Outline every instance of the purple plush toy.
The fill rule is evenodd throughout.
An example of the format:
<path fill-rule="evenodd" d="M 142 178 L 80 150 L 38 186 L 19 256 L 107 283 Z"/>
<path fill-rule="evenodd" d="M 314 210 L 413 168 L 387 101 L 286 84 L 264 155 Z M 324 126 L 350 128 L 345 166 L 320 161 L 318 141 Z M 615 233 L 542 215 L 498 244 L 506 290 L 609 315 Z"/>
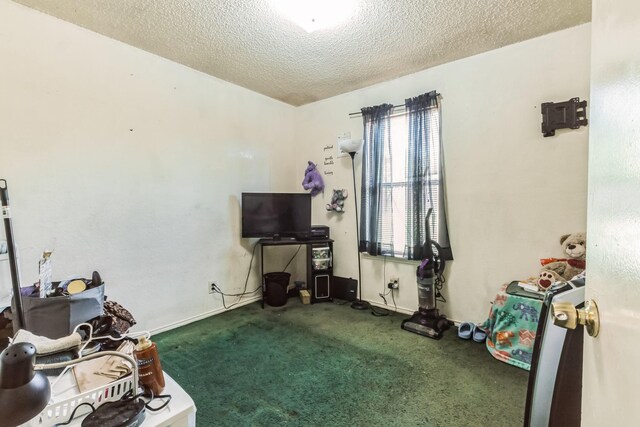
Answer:
<path fill-rule="evenodd" d="M 320 173 L 316 168 L 316 165 L 312 161 L 308 161 L 308 166 L 305 171 L 305 176 L 302 185 L 305 190 L 311 190 L 311 197 L 315 196 L 324 190 L 324 184 L 323 179 Z"/>

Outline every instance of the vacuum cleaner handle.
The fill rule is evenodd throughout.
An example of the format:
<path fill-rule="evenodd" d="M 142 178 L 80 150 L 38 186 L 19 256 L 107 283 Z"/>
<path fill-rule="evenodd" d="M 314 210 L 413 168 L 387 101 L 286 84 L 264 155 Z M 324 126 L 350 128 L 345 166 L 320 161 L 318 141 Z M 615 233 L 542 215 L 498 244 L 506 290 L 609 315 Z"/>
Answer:
<path fill-rule="evenodd" d="M 426 237 L 422 249 L 422 257 L 423 259 L 421 263 L 417 268 L 416 274 L 419 279 L 429 278 L 434 276 L 435 264 L 436 260 L 433 251 L 431 237 L 430 233 L 429 218 L 432 212 L 432 208 L 429 209 L 425 217 L 425 233 Z"/>
<path fill-rule="evenodd" d="M 434 260 L 434 255 L 432 245 L 432 241 L 431 236 L 429 219 L 434 208 L 429 208 L 427 213 L 425 217 L 425 241 L 423 247 L 423 258 L 425 259 Z M 432 265 L 431 268 L 435 268 Z"/>

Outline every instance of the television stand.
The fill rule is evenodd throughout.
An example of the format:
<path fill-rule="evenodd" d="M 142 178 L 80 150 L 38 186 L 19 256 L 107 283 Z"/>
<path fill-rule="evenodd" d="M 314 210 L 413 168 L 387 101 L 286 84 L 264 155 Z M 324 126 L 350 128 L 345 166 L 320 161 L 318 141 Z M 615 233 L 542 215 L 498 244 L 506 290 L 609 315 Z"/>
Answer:
<path fill-rule="evenodd" d="M 306 259 L 306 278 L 307 290 L 311 293 L 311 303 L 333 301 L 331 293 L 331 286 L 333 279 L 333 239 L 311 240 L 301 240 L 286 238 L 277 239 L 260 239 L 257 244 L 260 246 L 260 271 L 262 298 L 261 303 L 263 309 L 265 304 L 266 284 L 264 277 L 264 247 L 275 246 L 305 245 L 307 254 Z"/>
<path fill-rule="evenodd" d="M 297 242 L 297 239 L 294 237 L 287 237 L 275 236 L 271 238 L 267 238 L 261 239 L 259 240 L 264 241 L 278 242 L 282 241 L 283 242 Z"/>

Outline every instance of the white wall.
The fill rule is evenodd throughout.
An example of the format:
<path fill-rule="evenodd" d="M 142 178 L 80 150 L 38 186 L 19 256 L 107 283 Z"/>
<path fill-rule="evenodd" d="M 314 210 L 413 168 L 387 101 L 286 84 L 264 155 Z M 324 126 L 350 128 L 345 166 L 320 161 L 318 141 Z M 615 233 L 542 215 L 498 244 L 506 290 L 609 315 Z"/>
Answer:
<path fill-rule="evenodd" d="M 332 171 L 334 175 L 325 175 L 327 191 L 314 200 L 314 223 L 328 224 L 336 241 L 336 275 L 357 277 L 356 244 L 352 199 L 347 200 L 348 212 L 341 216 L 324 212 L 322 206 L 330 199 L 332 188 L 352 188 L 350 161 L 348 157 L 336 159 L 335 152 L 323 150 L 328 145 L 335 144 L 336 136 L 348 130 L 355 137 L 362 137 L 362 119 L 350 119 L 348 113 L 385 102 L 400 104 L 407 98 L 435 89 L 443 95 L 443 135 L 447 176 L 449 221 L 454 259 L 448 270 L 445 291 L 448 303 L 439 306 L 451 319 L 480 321 L 485 319 L 494 296 L 500 284 L 538 274 L 540 257 L 560 256 L 559 235 L 575 231 L 584 231 L 586 226 L 587 162 L 588 127 L 572 131 L 558 131 L 556 137 L 542 138 L 540 104 L 547 101 L 564 101 L 574 97 L 589 99 L 590 25 L 586 24 L 457 61 L 401 78 L 301 107 L 297 119 L 297 139 L 305 142 L 306 151 L 300 153 L 299 162 L 309 159 L 322 164 L 325 156 L 333 155 L 335 164 L 323 167 L 324 171 Z M 416 310 L 415 263 L 387 260 L 385 264 L 381 258 L 363 257 L 363 298 L 381 303 L 379 295 L 390 277 L 400 276 L 400 288 L 396 295 L 396 302 L 401 309 Z M 356 157 L 359 178 L 360 158 Z"/>
<path fill-rule="evenodd" d="M 16 240 L 21 249 L 22 283 L 31 283 L 37 279 L 37 260 L 43 249 L 54 249 L 54 276 L 59 279 L 77 273 L 90 276 L 92 269 L 99 270 L 107 284 L 107 295 L 130 309 L 142 327 L 152 329 L 221 309 L 221 299 L 208 294 L 207 283 L 215 279 L 226 292 L 241 292 L 249 264 L 251 242 L 240 240 L 239 196 L 242 191 L 297 191 L 298 171 L 286 154 L 292 142 L 295 108 L 5 0 L 0 2 L 0 177 L 8 179 Z M 259 279 L 253 274 L 248 288 L 255 289 Z"/>
<path fill-rule="evenodd" d="M 0 0 L 0 177 L 9 180 L 16 239 L 21 248 L 21 265 L 25 283 L 35 280 L 37 259 L 43 249 L 54 248 L 55 277 L 100 270 L 107 282 L 108 296 L 130 308 L 144 327 L 153 329 L 220 310 L 220 298 L 207 294 L 206 283 L 215 279 L 228 293 L 242 290 L 250 258 L 251 241 L 240 240 L 238 197 L 242 191 L 299 191 L 306 160 L 316 160 L 327 173 L 325 194 L 314 199 L 313 223 L 330 224 L 336 251 L 335 266 L 337 275 L 357 277 L 352 196 L 347 201 L 348 212 L 341 216 L 323 210 L 333 188 L 352 188 L 350 160 L 324 148 L 343 132 L 362 135 L 361 119 L 349 119 L 348 113 L 383 102 L 401 103 L 404 99 L 436 88 L 443 96 L 443 123 L 451 235 L 455 259 L 449 267 L 445 292 L 449 302 L 440 307 L 453 320 L 483 320 L 499 284 L 538 273 L 538 258 L 559 255 L 559 235 L 586 228 L 586 167 L 588 128 L 560 132 L 554 138 L 540 136 L 540 102 L 589 97 L 589 25 L 584 25 L 444 65 L 297 109 L 5 0 Z M 401 310 L 412 311 L 418 305 L 413 263 L 363 257 L 363 298 L 376 302 L 390 276 L 401 277 L 396 302 Z M 295 248 L 288 248 L 270 257 L 268 270 L 280 270 Z M 251 290 L 259 283 L 255 270 L 248 285 Z M 299 259 L 293 277 L 304 279 Z M 323 158 L 333 155 L 334 165 L 323 166 Z M 296 146 L 297 156 L 290 155 L 290 146 Z"/>

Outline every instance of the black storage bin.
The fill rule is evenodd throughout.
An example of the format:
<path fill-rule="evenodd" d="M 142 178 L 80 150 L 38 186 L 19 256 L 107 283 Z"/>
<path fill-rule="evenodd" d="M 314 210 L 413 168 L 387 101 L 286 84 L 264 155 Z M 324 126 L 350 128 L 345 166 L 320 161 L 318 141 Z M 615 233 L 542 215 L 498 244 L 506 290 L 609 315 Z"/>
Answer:
<path fill-rule="evenodd" d="M 37 335 L 53 339 L 64 337 L 72 333 L 76 326 L 93 318 L 103 314 L 103 308 L 105 289 L 106 285 L 102 284 L 77 294 L 44 298 L 26 296 L 22 296 L 25 325 L 19 326 Z"/>
<path fill-rule="evenodd" d="M 284 272 L 273 272 L 264 274 L 264 280 L 266 289 L 265 294 L 266 303 L 271 306 L 278 307 L 285 305 L 287 301 L 287 290 L 291 274 Z"/>

